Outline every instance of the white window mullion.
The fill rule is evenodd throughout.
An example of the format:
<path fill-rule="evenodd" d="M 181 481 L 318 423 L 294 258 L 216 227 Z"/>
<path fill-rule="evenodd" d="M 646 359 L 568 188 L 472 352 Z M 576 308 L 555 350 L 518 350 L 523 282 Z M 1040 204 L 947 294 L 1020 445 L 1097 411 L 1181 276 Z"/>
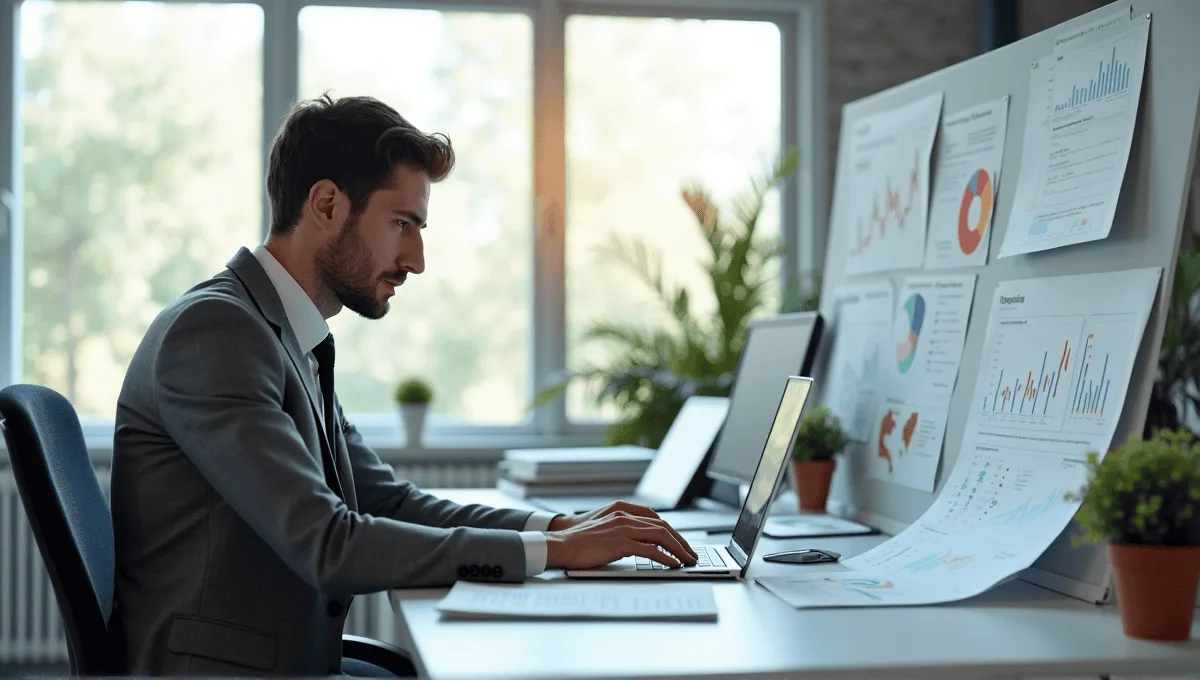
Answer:
<path fill-rule="evenodd" d="M 298 20 L 301 4 L 290 0 L 262 0 L 264 20 L 263 49 L 263 79 L 262 83 L 263 105 L 263 171 L 265 175 L 268 167 L 267 161 L 271 144 L 292 105 L 299 99 L 299 25 Z M 270 206 L 268 198 L 264 190 L 262 218 L 263 222 L 262 233 L 265 239 L 270 223 Z"/>
<path fill-rule="evenodd" d="M 6 132 L 0 135 L 0 387 L 17 382 L 21 379 L 22 353 L 21 349 L 23 256 L 21 235 L 19 174 L 17 165 L 20 161 L 21 131 L 18 121 L 20 109 L 20 74 L 17 66 L 19 43 L 17 14 L 19 5 L 18 0 L 3 0 L 0 4 L 0 45 L 6 45 L 9 49 L 0 49 L 0 101 L 8 102 L 8 106 L 0 106 L 0 129 Z"/>
<path fill-rule="evenodd" d="M 535 390 L 545 387 L 566 363 L 565 275 L 565 242 L 563 228 L 565 221 L 565 20 L 559 0 L 541 0 L 534 13 L 534 197 L 535 203 L 533 321 L 532 365 Z M 560 399 L 547 406 L 536 410 L 534 416 L 535 431 L 547 434 L 564 434 L 567 428 L 565 400 Z"/>

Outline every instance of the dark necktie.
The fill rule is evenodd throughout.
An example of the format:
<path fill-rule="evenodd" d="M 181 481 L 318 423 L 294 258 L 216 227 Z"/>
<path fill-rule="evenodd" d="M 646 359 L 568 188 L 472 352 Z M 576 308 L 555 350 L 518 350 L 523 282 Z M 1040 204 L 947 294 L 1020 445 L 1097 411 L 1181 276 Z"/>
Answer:
<path fill-rule="evenodd" d="M 329 456 L 323 456 L 327 483 L 336 494 L 341 496 L 341 488 L 334 461 L 336 443 L 337 419 L 334 404 L 334 376 L 335 350 L 333 334 L 329 335 L 311 351 L 318 362 L 318 378 L 322 395 L 325 429 L 328 445 Z"/>

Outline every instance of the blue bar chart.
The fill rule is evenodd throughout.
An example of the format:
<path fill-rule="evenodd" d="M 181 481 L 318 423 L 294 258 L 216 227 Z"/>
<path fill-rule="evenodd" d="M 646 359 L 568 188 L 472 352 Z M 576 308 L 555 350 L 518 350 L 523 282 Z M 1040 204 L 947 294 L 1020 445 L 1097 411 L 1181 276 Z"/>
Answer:
<path fill-rule="evenodd" d="M 1075 431 L 1090 431 L 1103 429 L 1107 421 L 1119 416 L 1123 405 L 1115 396 L 1120 393 L 1112 384 L 1114 377 L 1120 382 L 1120 376 L 1128 372 L 1129 357 L 1119 349 L 1128 345 L 1133 332 L 1134 318 L 1130 315 L 1103 315 L 1089 318 L 1082 337 L 1078 361 L 1072 368 L 1070 403 L 1067 413 L 1068 429 Z"/>
<path fill-rule="evenodd" d="M 1107 62 L 1100 61 L 1096 75 L 1086 83 L 1073 84 L 1070 96 L 1064 101 L 1055 105 L 1055 113 L 1087 104 L 1110 95 L 1126 91 L 1129 85 L 1130 77 L 1130 67 L 1128 63 L 1118 59 L 1115 45 Z"/>
<path fill-rule="evenodd" d="M 1082 365 L 1080 379 L 1077 383 L 1070 412 L 1073 415 L 1103 415 L 1110 380 L 1107 379 L 1107 371 L 1110 355 L 1106 353 L 1103 360 L 1103 365 L 1097 378 L 1095 374 L 1094 362 L 1090 354 L 1094 344 L 1094 335 L 1089 335 L 1086 340 L 1084 352 L 1084 356 L 1088 357 Z"/>

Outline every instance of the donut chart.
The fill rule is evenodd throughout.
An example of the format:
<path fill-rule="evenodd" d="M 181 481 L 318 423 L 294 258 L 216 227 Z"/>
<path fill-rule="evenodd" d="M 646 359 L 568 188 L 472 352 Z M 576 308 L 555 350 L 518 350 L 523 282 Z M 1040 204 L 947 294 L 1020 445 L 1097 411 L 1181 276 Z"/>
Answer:
<path fill-rule="evenodd" d="M 915 293 L 906 300 L 904 306 L 908 321 L 908 327 L 904 341 L 898 345 L 897 350 L 898 369 L 901 373 L 905 373 L 911 368 L 916 356 L 918 342 L 923 323 L 926 303 L 924 297 L 920 293 Z"/>
<path fill-rule="evenodd" d="M 992 214 L 993 204 L 993 184 L 990 175 L 986 170 L 981 169 L 972 174 L 965 188 L 960 206 L 957 233 L 960 247 L 964 255 L 972 254 L 977 250 L 983 239 Z M 971 207 L 977 197 L 980 200 L 978 214 L 972 224 L 971 215 Z"/>

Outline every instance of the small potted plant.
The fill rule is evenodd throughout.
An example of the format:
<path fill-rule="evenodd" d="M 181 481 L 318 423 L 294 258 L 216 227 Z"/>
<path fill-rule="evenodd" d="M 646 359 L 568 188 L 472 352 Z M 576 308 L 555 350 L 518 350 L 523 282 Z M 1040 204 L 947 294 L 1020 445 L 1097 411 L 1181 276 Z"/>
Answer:
<path fill-rule="evenodd" d="M 1094 451 L 1088 454 L 1088 479 L 1082 492 L 1066 496 L 1082 503 L 1075 517 L 1085 532 L 1080 540 L 1108 543 L 1109 560 L 1113 570 L 1118 606 L 1125 634 L 1129 637 L 1179 642 L 1190 637 L 1200 573 L 1200 446 L 1190 432 L 1159 430 L 1152 439 L 1134 439 L 1102 459 Z"/>
<path fill-rule="evenodd" d="M 420 446 L 423 427 L 430 404 L 433 398 L 433 390 L 429 383 L 419 378 L 410 378 L 401 382 L 396 388 L 395 399 L 399 407 L 408 447 L 413 448 Z"/>
<path fill-rule="evenodd" d="M 843 450 L 848 442 L 839 420 L 826 406 L 814 407 L 806 413 L 799 427 L 792 453 L 792 470 L 801 512 L 824 512 L 832 476 L 836 463 L 835 457 Z"/>

